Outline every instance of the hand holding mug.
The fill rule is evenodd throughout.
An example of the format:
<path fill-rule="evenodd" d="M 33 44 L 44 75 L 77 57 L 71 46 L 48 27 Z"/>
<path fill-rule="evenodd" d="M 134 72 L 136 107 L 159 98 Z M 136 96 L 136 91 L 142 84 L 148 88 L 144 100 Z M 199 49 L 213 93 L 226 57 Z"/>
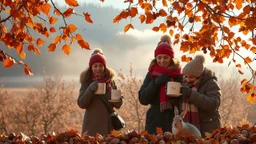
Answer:
<path fill-rule="evenodd" d="M 89 86 L 90 90 L 94 92 L 97 90 L 98 86 L 98 83 L 99 82 L 96 81 L 92 82 Z"/>
<path fill-rule="evenodd" d="M 192 91 L 191 88 L 187 87 L 189 86 L 182 85 L 181 90 L 182 96 L 188 97 L 189 98 L 191 94 Z"/>
<path fill-rule="evenodd" d="M 160 85 L 168 82 L 169 80 L 170 82 L 170 78 L 168 74 L 163 74 L 161 75 L 157 78 L 156 78 L 154 82 L 156 85 Z"/>

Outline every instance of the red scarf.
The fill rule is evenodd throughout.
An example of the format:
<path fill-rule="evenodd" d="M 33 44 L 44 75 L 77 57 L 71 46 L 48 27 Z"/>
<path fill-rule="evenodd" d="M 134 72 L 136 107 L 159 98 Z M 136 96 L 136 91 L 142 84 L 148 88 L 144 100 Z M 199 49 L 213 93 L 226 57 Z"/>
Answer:
<path fill-rule="evenodd" d="M 187 97 L 183 97 L 181 109 L 181 111 L 184 111 L 186 109 L 188 110 L 184 118 L 183 118 L 185 122 L 188 122 L 194 125 L 199 129 L 200 129 L 199 115 L 197 106 L 196 106 L 193 104 L 189 102 Z M 197 80 L 193 83 L 189 83 L 184 80 L 184 82 L 183 83 L 191 88 L 192 90 L 197 91 L 198 83 L 199 80 Z"/>
<path fill-rule="evenodd" d="M 96 73 L 93 73 L 92 76 L 92 80 L 94 81 L 98 81 L 100 83 L 106 83 L 106 88 L 111 89 L 111 79 L 108 73 L 104 72 L 100 74 Z"/>
<path fill-rule="evenodd" d="M 173 71 L 168 68 L 162 67 L 157 65 L 153 65 L 153 66 L 149 68 L 149 72 L 151 76 L 152 79 L 154 79 L 158 77 L 163 74 L 168 74 L 170 77 L 172 82 L 175 77 L 180 76 L 182 75 L 181 70 L 181 69 L 180 67 L 177 71 Z M 168 100 L 166 93 L 166 87 L 167 83 L 163 84 L 160 87 L 159 93 L 160 97 L 160 110 L 161 112 L 167 109 L 172 109 L 172 105 L 171 104 Z"/>

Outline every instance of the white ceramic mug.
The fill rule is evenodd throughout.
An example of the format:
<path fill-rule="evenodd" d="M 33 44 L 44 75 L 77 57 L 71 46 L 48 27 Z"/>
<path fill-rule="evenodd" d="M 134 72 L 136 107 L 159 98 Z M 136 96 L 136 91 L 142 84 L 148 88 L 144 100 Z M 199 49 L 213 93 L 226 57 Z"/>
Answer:
<path fill-rule="evenodd" d="M 112 88 L 111 93 L 111 100 L 120 100 L 121 96 L 121 90 L 113 90 Z"/>
<path fill-rule="evenodd" d="M 172 81 L 170 82 L 168 82 L 167 85 L 167 93 L 165 93 L 169 96 L 176 97 L 180 96 L 180 93 L 181 83 Z"/>
<path fill-rule="evenodd" d="M 106 83 L 98 83 L 98 88 L 95 93 L 96 94 L 101 95 L 106 93 Z"/>

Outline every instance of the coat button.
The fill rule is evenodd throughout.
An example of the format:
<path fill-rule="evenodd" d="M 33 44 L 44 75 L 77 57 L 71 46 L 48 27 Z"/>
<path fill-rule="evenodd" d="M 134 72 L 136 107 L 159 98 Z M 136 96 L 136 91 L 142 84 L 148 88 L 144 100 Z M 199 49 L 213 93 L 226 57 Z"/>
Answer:
<path fill-rule="evenodd" d="M 209 120 L 212 121 L 212 119 Z"/>

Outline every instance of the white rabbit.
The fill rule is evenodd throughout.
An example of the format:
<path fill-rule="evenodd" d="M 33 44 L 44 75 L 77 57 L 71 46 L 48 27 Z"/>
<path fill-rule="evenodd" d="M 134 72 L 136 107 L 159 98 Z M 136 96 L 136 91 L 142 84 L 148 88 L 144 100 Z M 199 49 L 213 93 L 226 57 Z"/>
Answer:
<path fill-rule="evenodd" d="M 173 134 L 175 135 L 179 133 L 183 134 L 181 135 L 186 135 L 184 134 L 190 133 L 191 135 L 201 137 L 201 134 L 197 127 L 196 127 L 193 125 L 189 123 L 184 122 L 183 119 L 187 112 L 187 109 L 185 110 L 179 115 L 179 111 L 177 107 L 175 105 L 174 109 L 175 117 L 173 118 L 172 129 Z"/>

